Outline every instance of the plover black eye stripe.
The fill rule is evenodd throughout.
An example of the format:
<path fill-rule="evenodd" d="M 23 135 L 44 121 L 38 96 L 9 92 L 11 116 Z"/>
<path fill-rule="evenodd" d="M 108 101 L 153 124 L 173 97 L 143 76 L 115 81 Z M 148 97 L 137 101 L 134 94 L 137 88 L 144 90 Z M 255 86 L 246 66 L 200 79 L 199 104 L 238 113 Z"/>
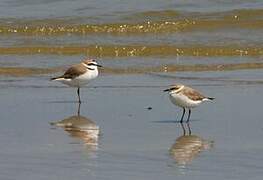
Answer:
<path fill-rule="evenodd" d="M 89 63 L 86 65 L 91 66 L 97 66 L 97 64 L 93 63 Z"/>
<path fill-rule="evenodd" d="M 91 70 L 95 70 L 96 69 L 90 68 L 88 67 L 87 69 Z"/>
<path fill-rule="evenodd" d="M 165 89 L 164 92 L 168 92 L 167 91 L 169 92 L 175 90 L 179 89 L 178 88 L 172 87 L 173 88 Z"/>
<path fill-rule="evenodd" d="M 89 63 L 85 65 L 89 66 L 93 66 L 102 67 L 102 65 L 97 64 L 93 63 Z"/>
<path fill-rule="evenodd" d="M 179 89 L 178 88 L 173 87 L 169 89 L 171 91 Z"/>

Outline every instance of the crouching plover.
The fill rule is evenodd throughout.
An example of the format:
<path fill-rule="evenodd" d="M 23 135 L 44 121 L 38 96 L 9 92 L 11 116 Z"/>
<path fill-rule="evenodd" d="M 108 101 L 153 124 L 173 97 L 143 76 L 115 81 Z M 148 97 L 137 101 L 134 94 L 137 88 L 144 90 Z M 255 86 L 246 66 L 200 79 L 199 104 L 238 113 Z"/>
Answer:
<path fill-rule="evenodd" d="M 164 90 L 164 92 L 169 92 L 169 97 L 172 103 L 179 107 L 183 108 L 183 114 L 180 121 L 182 124 L 185 113 L 185 108 L 187 108 L 189 109 L 189 113 L 187 118 L 187 122 L 189 122 L 190 117 L 191 113 L 191 109 L 197 106 L 203 102 L 206 101 L 212 101 L 214 98 L 204 96 L 199 92 L 196 90 L 189 87 L 185 86 L 181 84 L 176 84 L 178 85 L 173 85 L 169 88 Z"/>
<path fill-rule="evenodd" d="M 77 87 L 78 102 L 81 103 L 80 96 L 80 87 L 82 87 L 98 76 L 98 67 L 101 67 L 96 61 L 91 59 L 86 59 L 88 60 L 84 60 L 80 63 L 72 66 L 68 69 L 66 71 L 62 76 L 51 78 L 52 81 L 59 81 L 71 87 Z"/>

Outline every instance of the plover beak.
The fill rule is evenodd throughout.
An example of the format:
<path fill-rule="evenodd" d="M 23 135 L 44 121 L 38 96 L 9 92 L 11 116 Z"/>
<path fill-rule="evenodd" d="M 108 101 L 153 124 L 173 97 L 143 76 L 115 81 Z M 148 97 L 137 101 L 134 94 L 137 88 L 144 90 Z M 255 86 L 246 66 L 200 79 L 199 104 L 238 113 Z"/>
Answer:
<path fill-rule="evenodd" d="M 99 67 L 103 67 L 104 66 L 98 64 L 95 66 Z"/>
<path fill-rule="evenodd" d="M 163 90 L 163 92 L 169 92 L 170 90 L 171 89 L 167 89 Z"/>

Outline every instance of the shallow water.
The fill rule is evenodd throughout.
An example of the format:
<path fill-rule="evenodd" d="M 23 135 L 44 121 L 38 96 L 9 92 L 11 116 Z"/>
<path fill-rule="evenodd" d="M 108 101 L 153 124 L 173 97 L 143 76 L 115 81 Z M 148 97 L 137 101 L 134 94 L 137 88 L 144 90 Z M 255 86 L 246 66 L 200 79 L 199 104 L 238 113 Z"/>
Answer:
<path fill-rule="evenodd" d="M 204 104 L 193 111 L 190 126 L 193 135 L 204 141 L 212 143 L 211 148 L 200 148 L 193 152 L 192 159 L 186 163 L 180 164 L 170 152 L 173 145 L 178 138 L 183 135 L 183 130 L 180 124 L 175 122 L 181 115 L 181 109 L 175 107 L 170 103 L 168 97 L 160 91 L 175 80 L 174 74 L 166 74 L 169 76 L 142 75 L 102 76 L 92 83 L 91 87 L 82 89 L 82 97 L 84 101 L 80 108 L 80 115 L 94 122 L 100 129 L 100 134 L 97 145 L 90 147 L 81 136 L 73 136 L 62 128 L 51 126 L 49 122 L 56 122 L 77 114 L 77 106 L 75 89 L 68 88 L 62 85 L 47 81 L 45 77 L 17 78 L 8 77 L 9 81 L 1 78 L 1 119 L 2 124 L 0 128 L 1 136 L 1 144 L 0 157 L 1 161 L 0 174 L 1 179 L 73 179 L 89 178 L 94 179 L 173 179 L 177 177 L 185 179 L 211 179 L 260 179 L 262 175 L 263 144 L 261 143 L 262 125 L 260 108 L 261 100 L 258 96 L 262 88 L 262 84 L 233 83 L 232 78 L 239 77 L 245 81 L 261 77 L 261 71 L 244 70 L 225 73 L 219 72 L 210 72 L 208 76 L 217 79 L 225 78 L 225 81 L 208 81 L 206 72 L 192 73 L 179 74 L 189 80 L 177 78 L 177 82 L 186 83 L 200 90 L 205 94 L 216 97 L 215 102 Z"/>
<path fill-rule="evenodd" d="M 0 112 L 1 116 L 0 137 L 0 179 L 14 180 L 47 179 L 142 179 L 225 179 L 262 179 L 263 144 L 261 138 L 263 131 L 261 104 L 263 57 L 262 34 L 263 20 L 262 1 L 256 0 L 247 2 L 242 0 L 226 1 L 211 1 L 205 0 L 185 1 L 129 1 L 43 0 L 38 1 L 28 0 L 6 0 L 0 2 Z M 94 58 L 105 67 L 100 69 L 101 75 L 87 87 L 81 89 L 82 103 L 79 108 L 76 102 L 76 90 L 48 80 L 85 57 Z M 162 90 L 173 83 L 182 83 L 192 86 L 205 94 L 216 98 L 214 102 L 205 104 L 193 110 L 190 124 L 181 124 L 177 122 L 181 115 L 182 110 L 172 105 L 167 96 Z"/>

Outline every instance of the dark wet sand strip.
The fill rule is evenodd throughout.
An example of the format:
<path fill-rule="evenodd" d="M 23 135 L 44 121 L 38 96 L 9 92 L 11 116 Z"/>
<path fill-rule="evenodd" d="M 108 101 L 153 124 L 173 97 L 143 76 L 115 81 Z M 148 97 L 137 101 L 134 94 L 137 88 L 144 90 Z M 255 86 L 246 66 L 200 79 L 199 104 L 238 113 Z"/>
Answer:
<path fill-rule="evenodd" d="M 164 33 L 187 32 L 201 29 L 208 30 L 215 30 L 227 28 L 262 29 L 263 25 L 263 21 L 261 18 L 263 13 L 262 9 L 251 9 L 246 10 L 242 9 L 243 10 L 238 10 L 222 12 L 207 13 L 179 12 L 171 10 L 161 11 L 147 11 L 140 13 L 129 15 L 123 19 L 130 21 L 126 22 L 97 23 L 91 24 L 76 24 L 76 22 L 80 22 L 82 20 L 77 18 L 73 19 L 48 19 L 30 20 L 12 19 L 11 23 L 5 23 L 5 21 L 0 22 L 0 34 L 4 35 L 7 34 L 11 34 L 32 36 L 39 35 L 50 35 L 54 36 L 59 35 L 85 35 L 97 33 L 101 34 L 102 33 L 116 35 L 122 34 L 123 35 L 138 35 L 148 33 Z"/>
<path fill-rule="evenodd" d="M 138 67 L 118 68 L 106 68 L 101 71 L 110 74 L 137 74 L 141 73 L 168 72 L 185 72 L 189 71 L 193 72 L 210 71 L 231 71 L 235 70 L 252 69 L 262 69 L 263 67 L 263 63 L 242 63 L 238 64 L 221 64 L 201 65 L 165 65 L 153 67 L 144 67 L 142 68 Z"/>
<path fill-rule="evenodd" d="M 263 67 L 263 63 L 242 63 L 238 64 L 223 64 L 201 65 L 164 65 L 153 67 L 138 67 L 116 68 L 110 68 L 104 67 L 101 71 L 102 73 L 107 74 L 117 74 L 115 75 L 122 74 L 137 74 L 150 73 L 171 72 L 185 72 L 189 71 L 193 72 L 210 71 L 231 71 L 235 70 L 252 69 L 262 69 Z M 0 75 L 13 76 L 30 76 L 44 74 L 49 74 L 59 72 L 65 69 L 60 67 L 56 68 L 42 68 L 14 67 L 0 67 Z"/>
<path fill-rule="evenodd" d="M 0 67 L 0 75 L 10 76 L 14 76 L 18 77 L 23 76 L 30 76 L 43 74 L 47 74 L 52 73 L 58 71 L 54 69 L 47 69 L 35 68 L 19 67 Z"/>
<path fill-rule="evenodd" d="M 186 32 L 198 30 L 202 29 L 207 30 L 216 30 L 222 28 L 232 27 L 236 28 L 253 29 L 261 29 L 263 26 L 263 20 L 243 21 L 232 18 L 234 19 L 214 20 L 199 20 L 189 19 L 174 21 L 160 21 L 154 22 L 150 21 L 141 23 L 133 23 L 135 24 L 127 23 L 105 24 L 92 25 L 94 24 L 73 25 L 47 25 L 31 26 L 26 25 L 14 26 L 0 25 L 0 34 L 5 35 L 9 34 L 26 35 L 31 36 L 40 35 L 44 36 L 79 35 L 102 34 L 121 35 L 137 35 L 157 33 L 159 34 L 166 33 Z"/>
<path fill-rule="evenodd" d="M 187 47 L 167 45 L 154 45 L 156 46 L 148 45 L 89 45 L 87 46 L 44 46 L 22 47 L 0 47 L 0 55 L 22 55 L 43 54 L 66 55 L 82 55 L 80 54 L 96 57 L 131 57 L 133 56 L 140 57 L 157 56 L 162 57 L 185 56 L 204 56 L 208 57 L 221 56 L 263 56 L 263 47 L 261 46 L 248 47 L 230 46 L 201 46 L 203 45 L 195 46 L 187 46 Z"/>

